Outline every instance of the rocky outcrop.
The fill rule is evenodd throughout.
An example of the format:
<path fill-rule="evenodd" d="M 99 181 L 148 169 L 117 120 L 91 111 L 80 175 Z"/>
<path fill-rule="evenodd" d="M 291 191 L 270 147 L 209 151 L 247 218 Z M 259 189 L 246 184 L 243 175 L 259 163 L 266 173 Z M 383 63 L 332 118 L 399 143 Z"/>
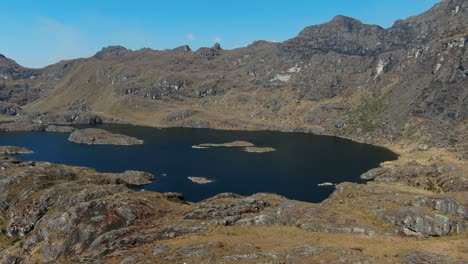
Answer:
<path fill-rule="evenodd" d="M 444 236 L 448 235 L 452 231 L 456 231 L 461 230 L 462 233 L 464 229 L 463 225 L 462 227 L 455 226 L 451 219 L 445 216 L 437 214 L 429 215 L 422 215 L 419 208 L 402 208 L 398 210 L 397 216 L 393 219 L 386 219 L 392 223 L 412 231 L 418 233 L 431 236 Z"/>
<path fill-rule="evenodd" d="M 125 171 L 125 172 L 121 174 L 117 174 L 116 179 L 116 181 L 120 181 L 124 182 L 127 186 L 132 187 L 143 186 L 151 183 L 154 179 L 154 175 L 153 175 L 149 173 L 137 171 Z"/>
<path fill-rule="evenodd" d="M 26 148 L 19 147 L 13 146 L 0 146 L 0 155 L 8 155 L 27 154 L 31 154 L 32 152 L 32 151 Z"/>
<path fill-rule="evenodd" d="M 0 124 L 0 131 L 5 131 L 3 132 L 10 131 L 45 131 L 47 125 L 40 121 L 35 120 L 21 119 L 16 121 Z"/>
<path fill-rule="evenodd" d="M 22 112 L 22 111 L 21 107 L 15 104 L 10 103 L 6 102 L 1 102 L 0 100 L 0 114 L 10 116 L 16 116 L 21 114 Z"/>
<path fill-rule="evenodd" d="M 208 121 L 203 120 L 199 120 L 193 119 L 195 120 L 190 120 L 183 122 L 181 126 L 183 127 L 192 128 L 211 128 L 212 126 L 210 122 Z"/>
<path fill-rule="evenodd" d="M 403 258 L 408 264 L 412 264 L 425 263 L 429 264 L 446 263 L 452 263 L 453 259 L 449 256 L 442 255 L 438 254 L 423 252 L 418 252 L 416 253 L 412 253 L 404 255 Z"/>
<path fill-rule="evenodd" d="M 320 53 L 335 52 L 350 55 L 375 55 L 383 51 L 385 48 L 384 38 L 385 30 L 378 26 L 370 25 L 366 25 L 355 19 L 339 15 L 329 22 L 324 24 L 305 28 L 297 37 L 290 40 L 281 45 L 282 49 L 288 52 L 298 53 L 302 55 L 312 56 L 315 53 Z"/>
<path fill-rule="evenodd" d="M 95 54 L 94 57 L 94 58 L 102 60 L 103 59 L 110 57 L 121 57 L 131 52 L 131 50 L 121 46 L 111 46 L 104 48 Z"/>
<path fill-rule="evenodd" d="M 107 131 L 100 129 L 89 128 L 87 129 L 77 130 L 70 134 L 68 140 L 75 143 L 79 144 L 98 145 L 122 145 L 126 146 L 143 144 L 143 141 L 132 137 L 120 134 L 113 134 Z"/>
<path fill-rule="evenodd" d="M 184 110 L 184 111 L 172 113 L 167 116 L 166 119 L 168 121 L 177 121 L 182 120 L 187 118 L 198 114 L 200 112 L 193 110 Z"/>
<path fill-rule="evenodd" d="M 205 47 L 198 49 L 195 53 L 197 57 L 208 60 L 220 55 L 223 49 L 222 49 L 220 44 L 216 42 L 212 48 L 207 48 Z"/>
<path fill-rule="evenodd" d="M 411 162 L 402 166 L 388 168 L 382 167 L 373 169 L 361 175 L 361 179 L 369 180 L 373 180 L 377 182 L 401 182 L 403 181 L 412 186 L 436 192 L 464 190 L 468 189 L 468 180 L 462 175 L 456 172 L 457 168 L 450 164 L 441 162 L 430 165 L 422 165 L 416 162 Z"/>

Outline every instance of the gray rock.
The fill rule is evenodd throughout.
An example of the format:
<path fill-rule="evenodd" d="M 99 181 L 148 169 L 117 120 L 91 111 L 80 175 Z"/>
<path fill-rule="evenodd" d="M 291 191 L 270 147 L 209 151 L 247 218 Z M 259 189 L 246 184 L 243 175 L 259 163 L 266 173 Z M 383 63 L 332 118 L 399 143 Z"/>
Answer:
<path fill-rule="evenodd" d="M 179 202 L 184 202 L 185 200 L 184 195 L 180 193 L 172 192 L 167 192 L 162 194 L 169 200 Z"/>
<path fill-rule="evenodd" d="M 468 220 L 468 212 L 465 207 L 465 206 L 453 198 L 449 196 L 437 198 L 422 198 L 417 200 L 413 202 L 414 205 L 423 206 L 428 206 L 437 211 L 444 213 L 448 213 L 454 215 L 458 215 L 462 217 L 466 220 Z"/>
<path fill-rule="evenodd" d="M 211 127 L 211 123 L 207 121 L 201 120 L 189 120 L 183 123 L 183 127 L 196 128 L 209 128 Z"/>
<path fill-rule="evenodd" d="M 389 170 L 388 168 L 374 168 L 376 169 L 372 169 L 365 173 L 360 176 L 361 179 L 368 180 L 372 180 L 379 176 L 386 174 Z"/>
<path fill-rule="evenodd" d="M 453 229 L 454 223 L 451 219 L 445 216 L 437 214 L 433 215 L 422 214 L 420 208 L 399 208 L 396 218 L 393 219 L 392 222 L 397 225 L 422 234 L 432 236 L 444 236 L 448 235 L 452 231 L 458 231 Z"/>
<path fill-rule="evenodd" d="M 152 254 L 154 255 L 158 255 L 169 251 L 169 247 L 165 245 L 161 245 L 161 246 L 154 247 L 152 250 Z"/>
<path fill-rule="evenodd" d="M 134 254 L 125 258 L 126 259 L 122 260 L 121 264 L 128 264 L 135 263 L 137 259 L 138 259 L 145 256 L 143 253 L 138 253 Z"/>
<path fill-rule="evenodd" d="M 427 150 L 430 148 L 429 145 L 425 144 L 421 144 L 418 146 L 418 150 L 422 151 L 426 151 Z"/>
<path fill-rule="evenodd" d="M 428 264 L 435 264 L 448 263 L 452 261 L 452 258 L 448 256 L 440 255 L 432 253 L 420 252 L 416 253 L 413 253 L 407 254 L 403 256 L 403 260 L 408 264 L 423 264 L 421 263 Z"/>
<path fill-rule="evenodd" d="M 206 256 L 210 254 L 209 249 L 211 247 L 218 247 L 222 244 L 219 243 L 210 242 L 181 248 L 176 251 L 179 254 L 184 256 L 193 257 L 202 257 Z"/>
<path fill-rule="evenodd" d="M 177 121 L 182 120 L 195 115 L 199 113 L 198 111 L 194 110 L 183 110 L 185 111 L 176 112 L 172 113 L 166 117 L 166 120 L 171 122 L 173 121 Z"/>

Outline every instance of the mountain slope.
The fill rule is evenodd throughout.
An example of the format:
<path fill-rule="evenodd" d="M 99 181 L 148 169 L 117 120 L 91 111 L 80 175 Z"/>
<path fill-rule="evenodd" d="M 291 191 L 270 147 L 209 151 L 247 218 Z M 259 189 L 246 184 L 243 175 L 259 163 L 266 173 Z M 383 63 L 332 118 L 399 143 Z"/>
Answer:
<path fill-rule="evenodd" d="M 394 139 L 400 137 L 416 119 L 423 124 L 418 130 L 442 121 L 455 126 L 468 116 L 467 78 L 468 74 L 467 47 L 468 35 L 467 2 L 462 0 L 446 0 L 421 15 L 398 21 L 390 28 L 386 29 L 373 25 L 366 25 L 355 19 L 339 16 L 324 24 L 305 28 L 298 36 L 282 43 L 259 41 L 240 49 L 224 50 L 218 45 L 193 51 L 187 46 L 161 51 L 146 49 L 134 51 L 118 46 L 106 47 L 91 58 L 63 61 L 39 70 L 31 70 L 12 64 L 2 70 L 4 77 L 1 92 L 18 96 L 3 96 L 2 100 L 22 104 L 26 112 L 46 123 L 83 122 L 91 115 L 97 115 L 107 121 L 132 123 L 156 126 L 181 126 L 238 129 L 273 129 L 335 134 L 372 141 L 376 138 Z M 167 117 L 194 110 L 198 114 L 174 120 Z"/>

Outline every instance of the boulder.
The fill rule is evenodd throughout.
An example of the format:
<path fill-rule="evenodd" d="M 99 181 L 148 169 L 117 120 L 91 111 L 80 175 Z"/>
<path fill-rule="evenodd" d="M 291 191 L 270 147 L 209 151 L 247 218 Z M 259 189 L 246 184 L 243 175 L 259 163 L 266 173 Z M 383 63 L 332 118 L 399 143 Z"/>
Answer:
<path fill-rule="evenodd" d="M 425 144 L 421 144 L 418 146 L 418 150 L 422 151 L 426 151 L 427 150 L 430 148 L 429 145 Z"/>

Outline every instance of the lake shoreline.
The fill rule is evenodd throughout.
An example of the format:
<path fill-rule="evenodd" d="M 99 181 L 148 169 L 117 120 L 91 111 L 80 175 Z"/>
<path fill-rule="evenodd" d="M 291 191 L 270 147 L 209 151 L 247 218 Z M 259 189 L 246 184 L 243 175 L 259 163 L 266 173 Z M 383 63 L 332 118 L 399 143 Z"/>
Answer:
<path fill-rule="evenodd" d="M 226 190 L 230 190 L 232 186 L 240 186 L 248 182 L 252 187 L 239 192 L 243 195 L 260 191 L 282 194 L 294 199 L 312 202 L 319 202 L 327 197 L 333 190 L 317 190 L 309 194 L 301 186 L 312 186 L 317 187 L 318 183 L 329 181 L 340 182 L 344 181 L 363 182 L 359 176 L 363 171 L 374 168 L 363 156 L 356 160 L 354 164 L 362 164 L 366 169 L 343 172 L 324 163 L 320 166 L 322 173 L 318 172 L 308 175 L 313 172 L 315 168 L 310 167 L 314 158 L 324 159 L 315 149 L 332 149 L 336 147 L 353 148 L 364 153 L 372 152 L 381 153 L 381 158 L 369 156 L 370 160 L 378 159 L 377 163 L 398 158 L 396 154 L 386 149 L 341 138 L 303 133 L 286 133 L 274 131 L 242 131 L 207 129 L 177 128 L 157 128 L 140 126 L 116 124 L 103 124 L 94 126 L 77 125 L 77 131 L 90 127 L 107 131 L 113 134 L 120 134 L 141 139 L 146 143 L 138 146 L 115 146 L 128 152 L 127 158 L 123 158 L 123 153 L 119 154 L 110 150 L 114 147 L 104 145 L 100 147 L 96 145 L 91 148 L 67 145 L 62 151 L 68 152 L 89 153 L 82 157 L 69 155 L 65 157 L 55 156 L 51 152 L 52 158 L 48 161 L 74 165 L 83 165 L 93 167 L 100 171 L 121 171 L 129 169 L 147 171 L 156 175 L 162 171 L 170 175 L 162 180 L 161 184 L 168 187 L 146 186 L 144 190 L 181 192 L 185 194 L 188 200 L 198 201 L 222 191 L 211 190 L 209 194 L 203 197 L 193 191 L 187 192 L 186 188 L 192 188 L 186 183 L 193 172 L 185 171 L 183 166 L 177 169 L 166 167 L 159 168 L 158 164 L 169 164 L 188 155 L 198 161 L 194 162 L 198 168 L 196 173 L 217 182 L 214 186 Z M 150 157 L 153 153 L 147 152 L 160 149 L 154 142 L 159 142 L 158 137 L 166 138 L 162 142 L 169 140 L 165 145 L 177 142 L 185 142 L 184 138 L 169 138 L 183 135 L 192 138 L 187 142 L 187 146 L 180 146 L 176 149 L 168 149 L 156 156 L 167 156 L 167 161 L 153 161 L 147 158 L 145 162 L 138 161 L 134 158 L 143 155 Z M 298 172 L 294 167 L 295 163 L 286 163 L 281 167 L 275 169 L 277 165 L 284 163 L 281 159 L 284 155 L 292 157 L 297 156 L 298 161 L 305 157 L 309 157 L 310 161 L 300 161 L 305 167 Z M 293 187 L 283 186 L 278 180 L 286 175 L 293 177 L 300 177 L 304 184 Z M 63 143 L 55 137 L 67 137 L 68 133 L 60 133 L 44 134 L 37 132 L 37 136 L 50 140 L 51 144 L 59 146 Z M 329 160 L 338 158 L 347 167 L 355 167 L 352 163 L 353 155 L 347 151 L 339 154 L 352 160 L 343 159 L 329 152 Z M 88 163 L 86 156 L 95 153 L 103 157 L 98 158 L 102 162 Z M 207 160 L 216 160 L 219 155 L 229 157 L 222 164 L 206 163 Z M 289 149 L 287 142 L 295 139 L 303 143 L 296 146 L 298 150 Z M 234 162 L 244 162 L 228 174 L 222 172 L 232 166 L 232 157 Z M 262 168 L 254 179 L 249 179 L 248 175 L 255 175 L 256 167 Z M 40 150 L 35 159 L 48 160 L 43 155 Z M 215 170 L 199 169 L 205 165 L 210 166 L 216 166 Z M 266 181 L 270 181 L 271 186 L 266 189 L 261 184 Z M 169 189 L 176 181 L 178 186 L 187 186 L 176 189 Z M 104 147 L 106 152 L 94 152 Z M 347 177 L 333 179 L 346 173 Z M 137 167 L 133 167 L 132 162 L 137 162 Z M 321 174 L 320 178 L 315 179 L 317 173 Z M 75 158 L 85 160 L 76 162 Z M 111 167 L 113 162 L 118 167 Z M 237 175 L 242 175 L 237 182 Z M 310 198 L 316 195 L 321 198 Z M 294 189 L 299 191 L 296 195 Z M 309 155 L 306 151 L 312 151 Z"/>

